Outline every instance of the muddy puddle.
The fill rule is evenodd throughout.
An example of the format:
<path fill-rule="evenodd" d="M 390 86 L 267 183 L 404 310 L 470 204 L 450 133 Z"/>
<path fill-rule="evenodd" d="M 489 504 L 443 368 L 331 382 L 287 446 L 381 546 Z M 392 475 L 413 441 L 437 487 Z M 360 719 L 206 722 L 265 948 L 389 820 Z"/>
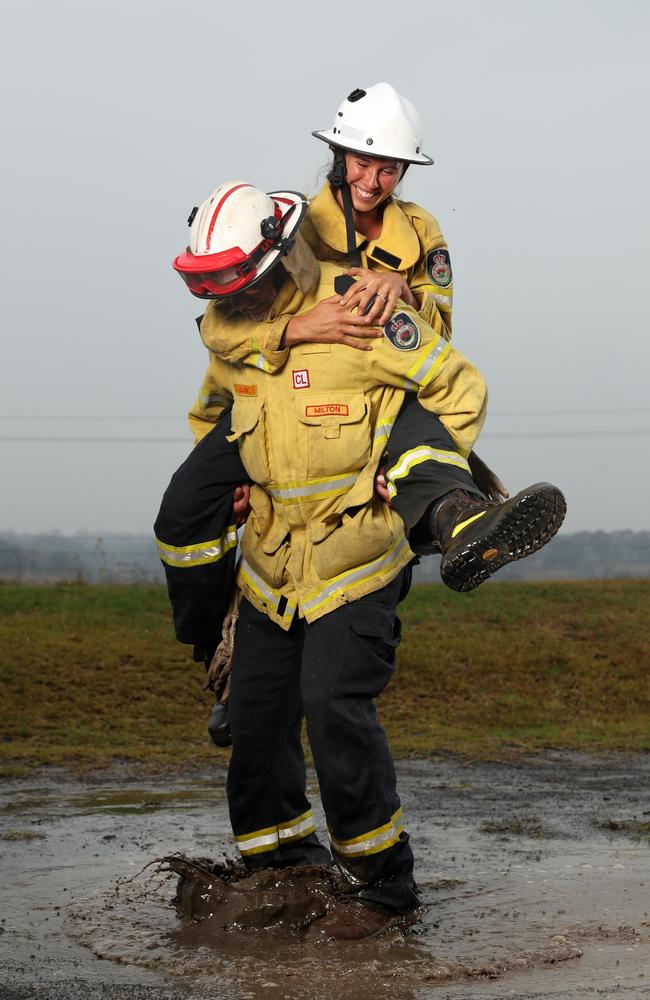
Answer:
<path fill-rule="evenodd" d="M 31 780 L 0 784 L 0 846 L 3 898 L 0 928 L 0 997 L 14 1000 L 95 997 L 133 1000 L 303 998 L 374 1000 L 381 998 L 524 998 L 650 997 L 650 756 L 592 758 L 552 753 L 523 764 L 464 765 L 455 759 L 402 762 L 397 769 L 425 909 L 419 925 L 360 943 L 329 942 L 313 931 L 335 888 L 328 874 L 318 870 L 257 876 L 240 884 L 241 873 L 218 867 L 234 855 L 229 833 L 223 771 L 152 781 L 113 774 L 86 784 L 42 771 Z"/>

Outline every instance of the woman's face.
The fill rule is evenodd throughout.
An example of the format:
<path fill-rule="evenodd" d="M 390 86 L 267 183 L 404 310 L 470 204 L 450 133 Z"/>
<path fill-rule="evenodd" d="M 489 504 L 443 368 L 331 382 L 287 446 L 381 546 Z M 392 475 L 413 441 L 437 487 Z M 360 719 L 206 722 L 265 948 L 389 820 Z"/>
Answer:
<path fill-rule="evenodd" d="M 353 207 L 355 211 L 364 213 L 373 212 L 392 194 L 403 174 L 404 164 L 400 161 L 368 156 L 361 153 L 346 152 L 345 156 L 347 181 L 350 189 Z"/>

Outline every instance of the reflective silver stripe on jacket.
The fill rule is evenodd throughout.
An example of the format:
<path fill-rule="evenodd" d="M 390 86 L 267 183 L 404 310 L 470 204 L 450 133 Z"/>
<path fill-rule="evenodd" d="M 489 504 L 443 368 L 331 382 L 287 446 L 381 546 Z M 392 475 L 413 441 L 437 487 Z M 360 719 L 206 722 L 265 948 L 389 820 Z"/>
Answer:
<path fill-rule="evenodd" d="M 345 475 L 333 476 L 326 479 L 311 480 L 304 483 L 271 485 L 265 487 L 266 491 L 275 499 L 281 502 L 326 496 L 347 492 L 357 481 L 358 472 Z"/>
<path fill-rule="evenodd" d="M 237 582 L 244 581 L 262 601 L 275 611 L 280 600 L 286 596 L 280 591 L 273 588 L 262 579 L 242 556 L 237 576 Z M 282 617 L 291 621 L 296 610 L 295 603 L 287 599 L 286 606 Z"/>
<path fill-rule="evenodd" d="M 302 602 L 300 606 L 303 613 L 307 613 L 326 603 L 335 595 L 355 583 L 378 574 L 392 562 L 396 560 L 408 546 L 407 539 L 403 535 L 380 557 L 353 570 L 341 574 L 326 586 L 321 589 L 317 596 Z"/>

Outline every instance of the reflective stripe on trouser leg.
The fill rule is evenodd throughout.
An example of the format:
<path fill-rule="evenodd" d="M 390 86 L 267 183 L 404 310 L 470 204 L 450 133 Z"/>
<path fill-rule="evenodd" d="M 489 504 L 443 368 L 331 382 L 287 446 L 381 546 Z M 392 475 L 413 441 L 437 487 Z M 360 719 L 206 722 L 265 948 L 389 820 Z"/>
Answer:
<path fill-rule="evenodd" d="M 330 839 L 333 851 L 344 859 L 363 858 L 387 849 L 398 843 L 400 836 L 404 829 L 401 806 L 391 817 L 386 824 L 353 838 L 346 840 L 340 840 L 330 833 Z"/>
<path fill-rule="evenodd" d="M 403 585 L 402 574 L 381 590 L 335 610 L 305 627 L 302 679 L 303 702 L 334 858 L 360 894 L 371 886 L 375 895 L 374 902 L 404 912 L 417 904 L 412 878 L 413 858 L 403 824 L 393 764 L 384 730 L 378 723 L 373 699 L 380 694 L 393 673 L 395 653 L 401 635 L 395 608 Z M 390 890 L 382 894 L 382 883 L 390 884 Z"/>
<path fill-rule="evenodd" d="M 176 635 L 180 642 L 203 645 L 215 644 L 221 634 L 221 626 L 234 586 L 234 569 L 237 538 L 233 512 L 233 493 L 236 486 L 248 481 L 236 445 L 225 440 L 230 428 L 230 411 L 226 410 L 211 432 L 202 439 L 175 473 L 164 495 L 154 529 L 173 611 Z"/>
<path fill-rule="evenodd" d="M 299 840 L 315 832 L 315 826 L 311 808 L 294 819 L 271 827 L 234 837 L 238 848 L 243 857 L 277 849 L 280 845 Z"/>
<path fill-rule="evenodd" d="M 288 863 L 328 864 L 330 855 L 316 839 L 312 811 L 305 794 L 306 776 L 300 736 L 302 713 L 299 679 L 302 647 L 302 624 L 296 621 L 287 633 L 258 611 L 245 598 L 241 603 L 234 653 L 229 708 L 233 748 L 227 781 L 230 816 L 236 842 L 242 856 L 251 867 Z"/>
<path fill-rule="evenodd" d="M 389 437 L 385 465 L 393 507 L 402 518 L 408 530 L 416 525 L 433 502 L 452 490 L 459 488 L 477 493 L 466 459 L 458 453 L 450 435 L 438 417 L 421 406 L 414 395 L 408 394 Z"/>

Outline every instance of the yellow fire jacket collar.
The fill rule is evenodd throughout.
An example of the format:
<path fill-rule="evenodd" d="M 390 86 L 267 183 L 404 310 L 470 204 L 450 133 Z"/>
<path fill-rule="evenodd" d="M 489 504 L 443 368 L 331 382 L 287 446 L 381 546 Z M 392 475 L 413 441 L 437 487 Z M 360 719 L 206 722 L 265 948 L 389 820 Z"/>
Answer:
<path fill-rule="evenodd" d="M 402 208 L 400 202 L 390 197 L 384 208 L 382 230 L 380 236 L 363 247 L 367 256 L 386 268 L 397 271 L 404 271 L 414 266 L 420 258 L 422 251 L 418 237 L 409 218 Z M 323 188 L 310 202 L 309 213 L 311 221 L 319 236 L 325 243 L 340 253 L 347 254 L 347 244 L 344 215 L 327 181 Z M 357 244 L 366 244 L 365 238 L 357 232 Z"/>

